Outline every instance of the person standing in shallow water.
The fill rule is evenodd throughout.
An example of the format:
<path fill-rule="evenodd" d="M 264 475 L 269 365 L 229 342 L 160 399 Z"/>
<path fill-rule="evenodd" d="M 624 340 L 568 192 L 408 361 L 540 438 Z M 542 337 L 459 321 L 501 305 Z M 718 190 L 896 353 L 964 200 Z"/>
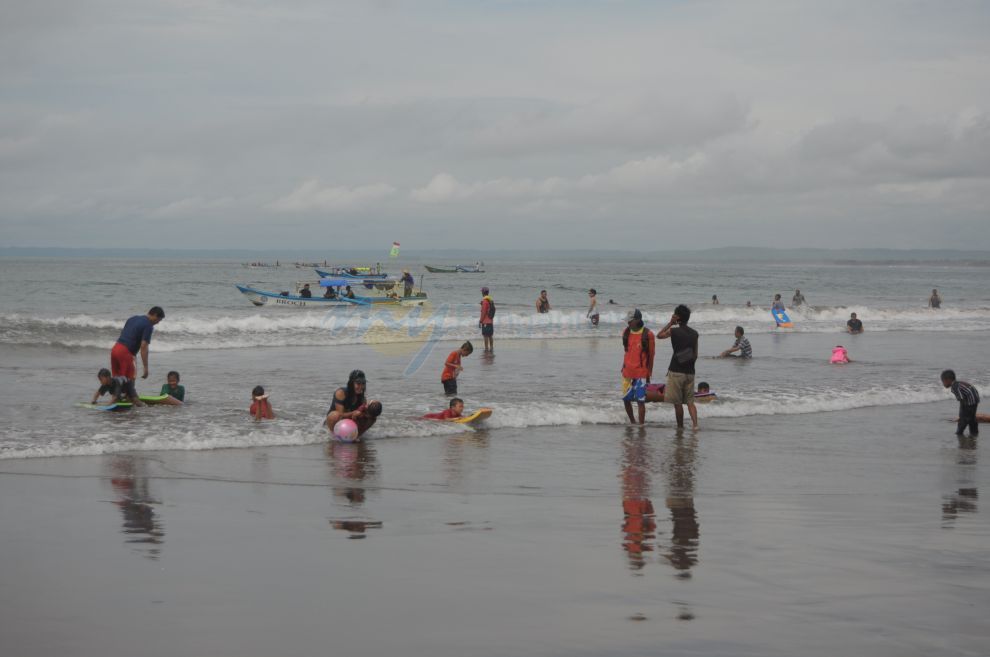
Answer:
<path fill-rule="evenodd" d="M 626 314 L 627 326 L 622 336 L 622 342 L 625 354 L 621 371 L 623 399 L 625 409 L 631 424 L 645 424 L 646 387 L 652 376 L 655 353 L 655 336 L 644 324 L 640 310 L 635 309 Z M 635 401 L 638 406 L 638 421 L 634 415 L 632 405 Z"/>
<path fill-rule="evenodd" d="M 494 347 L 494 342 L 493 338 L 494 330 L 494 318 L 496 309 L 488 287 L 481 287 L 482 299 L 481 304 L 481 314 L 479 320 L 479 325 L 483 337 L 484 345 L 484 352 L 489 353 L 493 353 Z"/>
<path fill-rule="evenodd" d="M 792 307 L 798 307 L 805 304 L 806 300 L 804 296 L 799 289 L 796 289 L 794 294 L 792 298 Z"/>
<path fill-rule="evenodd" d="M 111 351 L 110 359 L 112 376 L 124 376 L 132 380 L 136 379 L 135 357 L 140 353 L 143 369 L 142 378 L 147 379 L 149 375 L 148 358 L 149 345 L 155 326 L 166 316 L 163 310 L 159 305 L 150 309 L 146 315 L 142 316 L 138 315 L 130 317 L 126 322 L 116 342 Z"/>
<path fill-rule="evenodd" d="M 691 312 L 684 304 L 677 306 L 669 322 L 657 335 L 658 339 L 670 338 L 673 352 L 669 366 L 664 394 L 665 401 L 673 404 L 678 428 L 683 426 L 683 404 L 687 404 L 694 430 L 698 428 L 697 413 L 694 396 L 695 363 L 698 356 L 698 333 L 688 326 Z"/>
<path fill-rule="evenodd" d="M 928 306 L 933 309 L 939 309 L 941 305 L 942 300 L 939 294 L 937 289 L 933 289 L 928 301 Z"/>

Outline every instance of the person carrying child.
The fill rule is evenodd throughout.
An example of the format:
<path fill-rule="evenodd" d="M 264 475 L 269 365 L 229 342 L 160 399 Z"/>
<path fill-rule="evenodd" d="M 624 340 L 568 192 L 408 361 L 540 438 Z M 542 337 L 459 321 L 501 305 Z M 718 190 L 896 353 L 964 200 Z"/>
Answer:
<path fill-rule="evenodd" d="M 464 407 L 464 403 L 462 399 L 456 397 L 450 400 L 449 408 L 441 412 L 435 413 L 430 413 L 423 415 L 423 419 L 438 420 L 448 420 L 460 418 L 462 415 Z"/>
<path fill-rule="evenodd" d="M 366 401 L 365 395 L 367 383 L 363 370 L 353 370 L 349 375 L 346 387 L 338 388 L 335 392 L 323 423 L 332 434 L 335 425 L 342 419 L 351 419 L 358 425 L 358 436 L 362 435 L 375 424 L 383 409 L 382 404 L 378 401 Z"/>
<path fill-rule="evenodd" d="M 451 352 L 448 356 L 441 374 L 441 382 L 447 395 L 457 395 L 457 378 L 462 370 L 461 361 L 462 357 L 466 357 L 473 353 L 473 346 L 470 341 L 466 341 L 460 348 Z"/>

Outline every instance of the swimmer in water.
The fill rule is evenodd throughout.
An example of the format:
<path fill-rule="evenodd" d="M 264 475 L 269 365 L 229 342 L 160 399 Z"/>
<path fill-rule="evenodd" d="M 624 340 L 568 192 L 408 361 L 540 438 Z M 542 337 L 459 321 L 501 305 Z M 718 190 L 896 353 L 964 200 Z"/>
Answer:
<path fill-rule="evenodd" d="M 830 360 L 830 364 L 844 364 L 852 362 L 848 355 L 846 348 L 840 345 L 833 348 Z"/>

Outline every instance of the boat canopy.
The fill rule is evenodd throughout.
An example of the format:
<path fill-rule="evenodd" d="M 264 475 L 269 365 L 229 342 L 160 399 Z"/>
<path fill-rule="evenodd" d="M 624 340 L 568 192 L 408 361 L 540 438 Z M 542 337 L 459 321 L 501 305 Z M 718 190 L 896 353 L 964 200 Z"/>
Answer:
<path fill-rule="evenodd" d="M 355 284 L 357 282 L 353 279 L 346 279 L 326 277 L 320 280 L 319 285 L 322 287 L 343 287 Z"/>

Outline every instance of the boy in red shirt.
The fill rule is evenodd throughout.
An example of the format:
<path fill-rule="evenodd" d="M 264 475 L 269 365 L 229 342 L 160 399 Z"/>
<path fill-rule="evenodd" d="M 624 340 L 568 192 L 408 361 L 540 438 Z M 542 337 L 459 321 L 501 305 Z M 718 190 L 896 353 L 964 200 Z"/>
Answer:
<path fill-rule="evenodd" d="M 448 409 L 438 413 L 431 413 L 423 415 L 423 419 L 440 420 L 448 420 L 460 418 L 462 414 L 464 406 L 463 400 L 455 397 L 450 401 Z"/>
<path fill-rule="evenodd" d="M 628 313 L 626 318 L 628 325 L 623 334 L 622 341 L 625 352 L 622 369 L 623 401 L 630 423 L 637 424 L 633 413 L 632 402 L 638 403 L 638 424 L 645 424 L 646 386 L 652 375 L 655 352 L 655 336 L 644 324 L 641 313 L 637 308 Z"/>
<path fill-rule="evenodd" d="M 473 353 L 473 346 L 469 340 L 463 344 L 460 348 L 450 353 L 447 358 L 441 376 L 441 380 L 446 395 L 457 395 L 457 378 L 459 374 L 463 369 L 461 365 L 461 359 Z"/>

